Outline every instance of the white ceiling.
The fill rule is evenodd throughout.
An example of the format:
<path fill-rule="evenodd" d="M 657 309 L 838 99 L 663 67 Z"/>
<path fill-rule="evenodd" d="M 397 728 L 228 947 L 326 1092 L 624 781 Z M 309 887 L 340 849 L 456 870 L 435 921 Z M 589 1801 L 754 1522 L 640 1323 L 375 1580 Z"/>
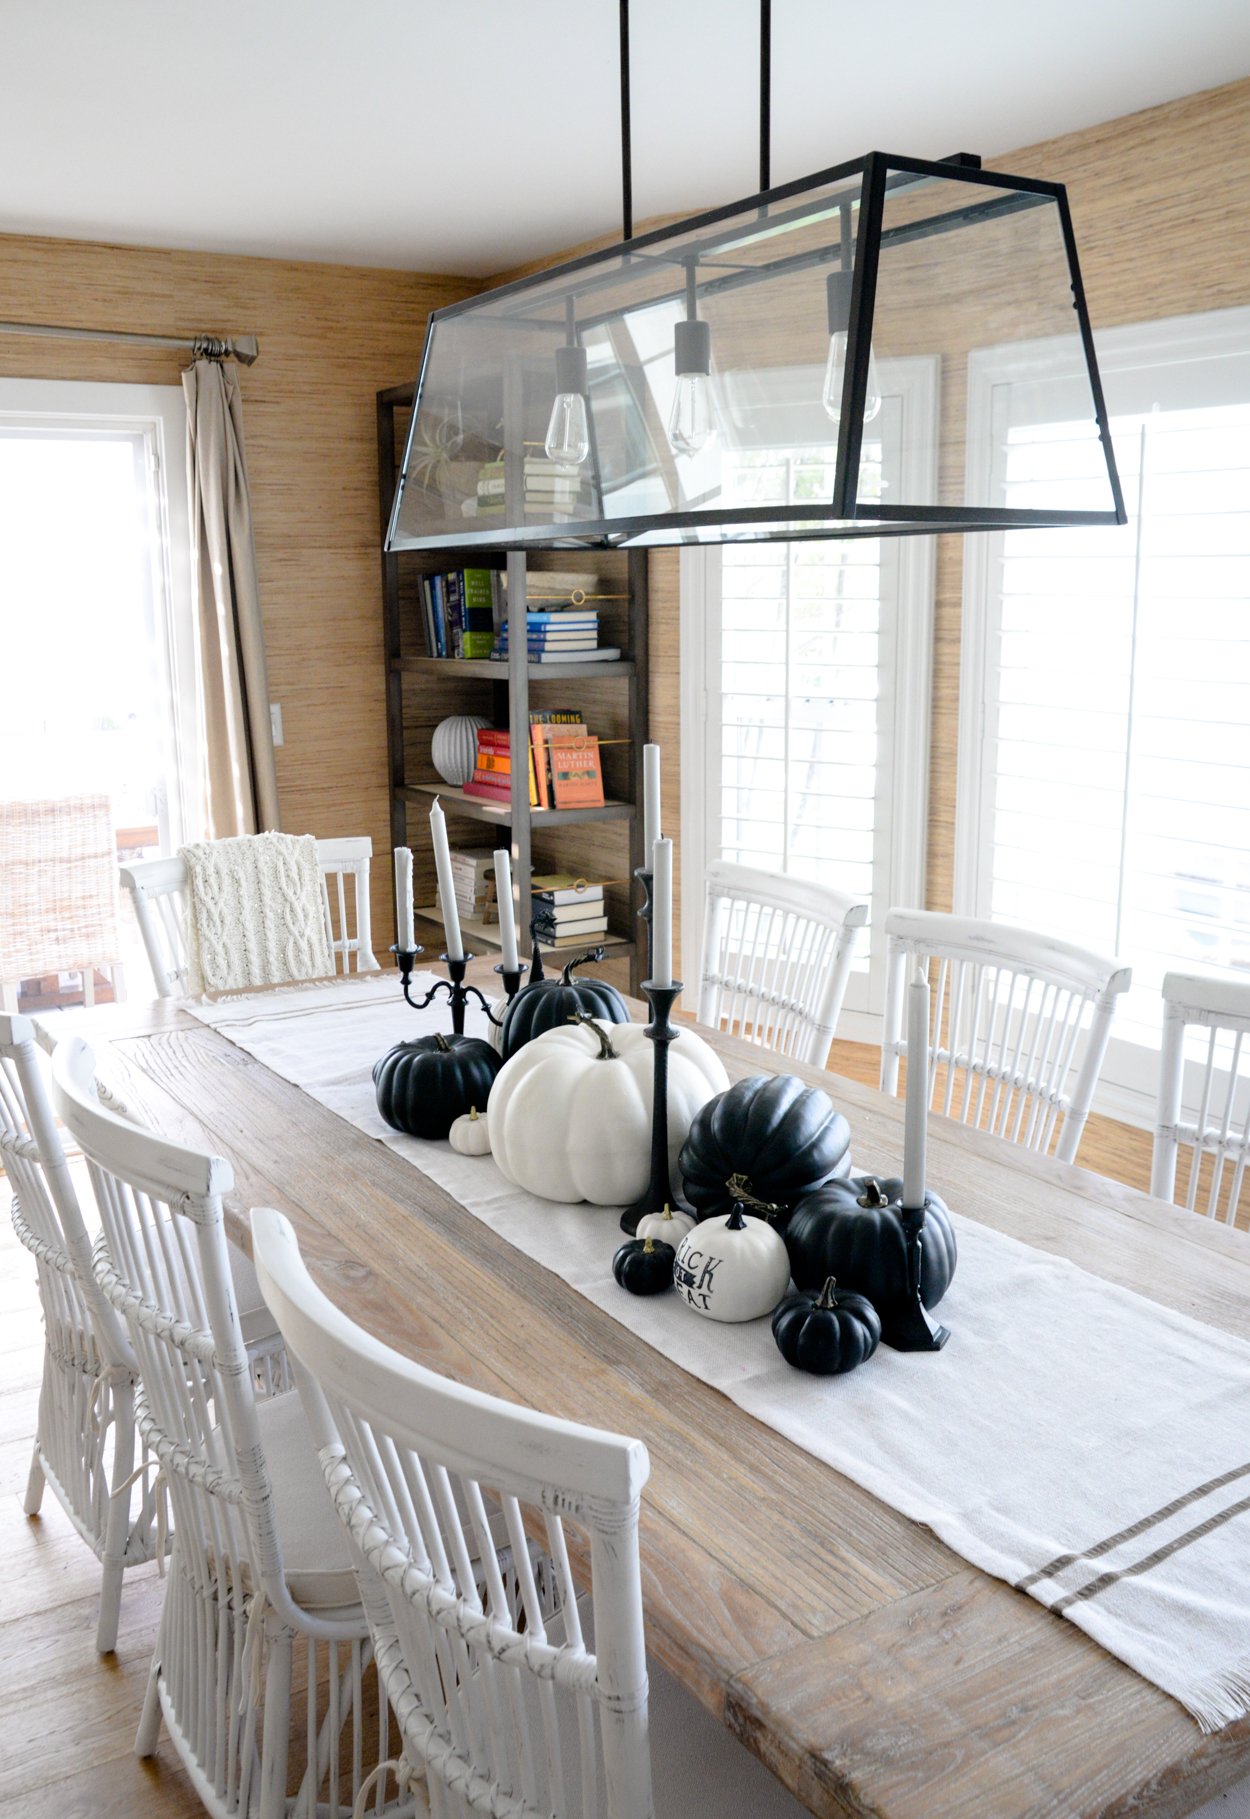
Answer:
<path fill-rule="evenodd" d="M 617 0 L 164 0 L 0 0 L 0 230 L 470 274 L 491 272 L 610 230 L 620 222 Z M 938 157 L 958 150 L 998 153 L 1250 74 L 1250 5 L 1244 0 L 776 0 L 773 9 L 773 181 L 782 182 L 874 148 Z M 635 217 L 716 205 L 757 188 L 758 0 L 632 0 Z"/>

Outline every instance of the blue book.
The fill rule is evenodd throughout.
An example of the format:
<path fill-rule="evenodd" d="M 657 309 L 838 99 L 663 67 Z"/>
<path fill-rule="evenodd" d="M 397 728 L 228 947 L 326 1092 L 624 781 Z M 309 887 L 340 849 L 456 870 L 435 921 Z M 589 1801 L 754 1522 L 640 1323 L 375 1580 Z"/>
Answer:
<path fill-rule="evenodd" d="M 446 638 L 446 626 L 443 581 L 442 575 L 435 575 L 431 580 L 431 587 L 433 598 L 433 614 L 437 645 L 437 654 L 439 658 L 446 658 L 448 654 Z"/>

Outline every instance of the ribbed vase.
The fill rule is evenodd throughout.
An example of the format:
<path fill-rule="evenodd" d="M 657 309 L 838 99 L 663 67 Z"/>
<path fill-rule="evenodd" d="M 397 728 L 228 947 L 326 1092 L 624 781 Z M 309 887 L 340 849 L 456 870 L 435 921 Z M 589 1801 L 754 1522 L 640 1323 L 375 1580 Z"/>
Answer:
<path fill-rule="evenodd" d="M 461 787 L 469 780 L 475 768 L 478 731 L 491 725 L 489 719 L 475 715 L 449 716 L 437 726 L 433 735 L 431 753 L 433 763 L 440 776 L 450 785 Z"/>

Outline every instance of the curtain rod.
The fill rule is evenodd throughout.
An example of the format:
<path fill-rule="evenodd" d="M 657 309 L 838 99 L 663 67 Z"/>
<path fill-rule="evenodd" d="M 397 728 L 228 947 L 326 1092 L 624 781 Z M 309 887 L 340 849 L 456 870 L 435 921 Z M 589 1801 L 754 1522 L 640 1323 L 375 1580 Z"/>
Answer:
<path fill-rule="evenodd" d="M 256 336 L 237 336 L 229 339 L 206 335 L 184 338 L 120 331 L 108 331 L 0 320 L 0 332 L 39 337 L 65 338 L 192 351 L 197 357 L 216 359 L 231 357 L 249 366 L 259 357 L 259 346 Z"/>

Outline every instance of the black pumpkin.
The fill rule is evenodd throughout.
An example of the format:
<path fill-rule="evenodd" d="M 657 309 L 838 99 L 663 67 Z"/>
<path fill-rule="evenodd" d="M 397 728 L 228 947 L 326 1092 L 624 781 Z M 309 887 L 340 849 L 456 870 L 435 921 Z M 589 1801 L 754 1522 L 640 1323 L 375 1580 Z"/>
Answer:
<path fill-rule="evenodd" d="M 850 1127 L 825 1093 L 790 1075 L 761 1075 L 741 1080 L 705 1104 L 696 1115 L 678 1159 L 687 1198 L 700 1220 L 729 1213 L 735 1201 L 744 1201 L 749 1211 L 771 1218 L 777 1230 L 784 1232 L 791 1207 L 805 1194 L 830 1179 L 846 1156 L 850 1141 Z"/>
<path fill-rule="evenodd" d="M 629 1010 L 620 992 L 607 981 L 572 977 L 573 968 L 587 961 L 601 958 L 603 950 L 596 949 L 569 959 L 559 978 L 543 977 L 538 958 L 529 983 L 520 989 L 507 1006 L 500 1038 L 503 1060 L 510 1059 L 521 1047 L 548 1029 L 563 1026 L 580 1012 L 612 1025 L 630 1022 Z"/>
<path fill-rule="evenodd" d="M 794 1210 L 784 1234 L 796 1287 L 813 1291 L 832 1275 L 844 1290 L 866 1296 L 884 1318 L 906 1300 L 907 1276 L 905 1241 L 900 1219 L 902 1183 L 899 1179 L 856 1177 L 830 1182 L 803 1198 Z M 947 1291 L 956 1268 L 957 1246 L 947 1207 L 936 1194 L 926 1193 L 926 1219 L 921 1235 L 921 1297 L 926 1309 L 935 1307 Z"/>
<path fill-rule="evenodd" d="M 672 1286 L 676 1253 L 674 1247 L 664 1242 L 648 1238 L 644 1240 L 633 1239 L 619 1247 L 613 1259 L 613 1273 L 617 1282 L 631 1294 L 642 1296 L 659 1293 Z"/>
<path fill-rule="evenodd" d="M 833 1277 L 828 1278 L 818 1294 L 805 1290 L 784 1299 L 773 1314 L 771 1326 L 775 1341 L 785 1360 L 796 1368 L 818 1375 L 845 1374 L 872 1356 L 881 1339 L 881 1321 L 871 1302 L 856 1293 L 838 1291 Z"/>
<path fill-rule="evenodd" d="M 486 1106 L 493 1081 L 502 1061 L 488 1043 L 476 1038 L 439 1033 L 399 1044 L 375 1064 L 373 1074 L 378 1108 L 384 1120 L 393 1128 L 427 1140 L 446 1139 L 454 1120 L 472 1108 Z"/>

